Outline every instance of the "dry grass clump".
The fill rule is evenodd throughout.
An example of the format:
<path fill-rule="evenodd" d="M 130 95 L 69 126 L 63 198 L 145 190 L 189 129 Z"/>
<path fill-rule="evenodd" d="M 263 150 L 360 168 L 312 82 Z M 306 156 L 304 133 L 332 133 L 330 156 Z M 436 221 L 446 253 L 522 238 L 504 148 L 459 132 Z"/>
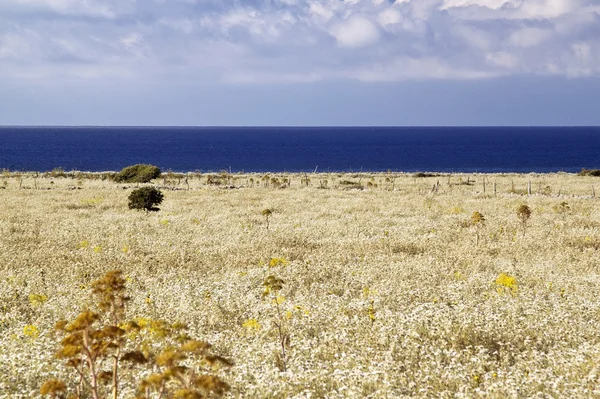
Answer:
<path fill-rule="evenodd" d="M 119 398 L 134 397 L 140 381 L 177 366 L 191 367 L 191 358 L 181 359 L 183 348 L 176 331 L 163 339 L 153 333 L 169 326 L 158 320 L 182 320 L 188 325 L 185 333 L 212 344 L 216 353 L 235 362 L 226 379 L 231 388 L 224 397 L 274 398 L 505 397 L 561 397 L 584 398 L 600 396 L 599 272 L 600 211 L 588 177 L 564 174 L 542 175 L 463 175 L 414 177 L 408 174 L 379 174 L 239 175 L 226 173 L 209 183 L 206 175 L 188 174 L 177 190 L 165 192 L 160 211 L 147 214 L 127 209 L 127 190 L 108 179 L 28 174 L 3 176 L 7 188 L 0 190 L 0 383 L 0 398 L 37 398 L 46 380 L 45 393 L 76 393 L 77 370 L 54 357 L 58 340 L 83 330 L 55 331 L 55 320 L 76 320 L 83 308 L 103 316 L 87 327 L 99 332 L 112 325 L 127 331 L 89 298 L 90 283 L 119 268 L 127 289 L 126 314 L 120 319 L 137 323 L 141 330 L 102 337 L 121 348 L 121 355 L 139 350 L 149 362 L 138 366 L 119 366 Z M 111 372 L 117 348 L 109 345 L 99 370 Z M 517 209 L 525 203 L 531 212 L 525 231 Z M 364 190 L 345 190 L 344 181 L 360 182 Z"/>

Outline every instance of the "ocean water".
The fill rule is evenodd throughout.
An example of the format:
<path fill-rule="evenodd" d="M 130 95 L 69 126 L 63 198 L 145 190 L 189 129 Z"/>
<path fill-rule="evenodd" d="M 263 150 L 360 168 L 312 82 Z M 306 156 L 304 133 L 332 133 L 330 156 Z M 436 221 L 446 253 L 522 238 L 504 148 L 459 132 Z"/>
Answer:
<path fill-rule="evenodd" d="M 294 172 L 315 171 L 377 171 L 498 172 L 576 172 L 584 168 L 600 168 L 600 127 L 396 127 L 182 127 L 0 127 L 0 169 L 23 171 L 47 171 L 60 167 L 65 170 L 96 171 L 115 171 L 132 164 L 151 163 L 164 170 L 205 172 L 226 170 L 252 172 L 283 171 Z"/>

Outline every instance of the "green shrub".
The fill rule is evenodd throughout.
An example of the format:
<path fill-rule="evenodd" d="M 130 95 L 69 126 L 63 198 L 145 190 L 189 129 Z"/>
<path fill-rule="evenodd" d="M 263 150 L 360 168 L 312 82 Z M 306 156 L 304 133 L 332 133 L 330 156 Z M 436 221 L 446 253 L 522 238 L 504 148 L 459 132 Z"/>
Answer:
<path fill-rule="evenodd" d="M 414 179 L 415 178 L 422 178 L 431 177 L 435 177 L 439 176 L 439 174 L 426 172 L 417 172 L 413 174 Z"/>
<path fill-rule="evenodd" d="M 578 173 L 579 176 L 589 176 L 600 177 L 600 170 L 598 169 L 588 169 L 582 168 L 581 172 Z"/>
<path fill-rule="evenodd" d="M 120 172 L 113 176 L 113 181 L 120 183 L 145 183 L 149 182 L 153 179 L 160 177 L 162 171 L 157 167 L 152 165 L 144 164 L 137 164 L 135 165 L 126 167 L 120 171 Z"/>
<path fill-rule="evenodd" d="M 157 211 L 160 209 L 154 206 L 159 205 L 162 201 L 164 197 L 161 191 L 153 187 L 143 187 L 132 191 L 128 198 L 129 200 L 129 209 L 136 209 L 150 211 Z"/>

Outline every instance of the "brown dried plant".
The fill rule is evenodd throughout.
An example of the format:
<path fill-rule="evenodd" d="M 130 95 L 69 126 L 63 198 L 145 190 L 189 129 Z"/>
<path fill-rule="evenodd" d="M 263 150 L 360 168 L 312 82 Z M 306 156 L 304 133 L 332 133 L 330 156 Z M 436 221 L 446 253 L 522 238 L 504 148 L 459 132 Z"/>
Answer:
<path fill-rule="evenodd" d="M 266 223 L 266 228 L 268 231 L 269 227 L 269 219 L 273 213 L 273 212 L 271 209 L 267 208 L 263 210 L 262 209 L 261 214 L 265 217 Z"/>
<path fill-rule="evenodd" d="M 94 309 L 85 309 L 71 322 L 60 320 L 56 325 L 56 330 L 65 335 L 54 357 L 64 360 L 66 366 L 73 371 L 71 384 L 56 378 L 45 381 L 39 393 L 55 398 L 81 399 L 85 398 L 102 399 L 108 398 L 117 399 L 123 386 L 137 387 L 137 399 L 164 398 L 191 398 L 198 399 L 222 396 L 229 388 L 228 384 L 210 372 L 222 366 L 229 368 L 232 364 L 227 358 L 210 353 L 211 345 L 206 342 L 192 339 L 184 332 L 187 327 L 182 323 L 170 324 L 160 320 L 139 319 L 126 321 L 126 303 L 130 300 L 125 294 L 125 279 L 120 270 L 107 272 L 104 277 L 92 283 L 92 293 L 96 300 Z M 136 373 L 135 367 L 145 365 L 144 379 L 140 377 L 142 371 Z M 74 385 L 72 392 L 67 395 L 70 385 Z"/>
<path fill-rule="evenodd" d="M 526 205 L 520 205 L 517 209 L 517 215 L 522 225 L 523 229 L 523 234 L 525 235 L 527 224 L 532 212 L 530 208 Z"/>
<path fill-rule="evenodd" d="M 476 231 L 476 246 L 480 245 L 479 244 L 480 234 L 480 230 L 485 224 L 485 217 L 480 212 L 476 211 L 472 213 L 471 220 L 471 225 L 475 227 Z"/>

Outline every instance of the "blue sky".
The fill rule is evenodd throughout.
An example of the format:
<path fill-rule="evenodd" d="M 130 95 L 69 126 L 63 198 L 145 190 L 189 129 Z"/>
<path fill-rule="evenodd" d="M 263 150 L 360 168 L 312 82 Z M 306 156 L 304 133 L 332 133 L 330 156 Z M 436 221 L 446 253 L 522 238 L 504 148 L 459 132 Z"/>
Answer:
<path fill-rule="evenodd" d="M 0 5 L 0 124 L 48 125 L 600 125 L 600 0 L 143 0 L 1 0 Z"/>

